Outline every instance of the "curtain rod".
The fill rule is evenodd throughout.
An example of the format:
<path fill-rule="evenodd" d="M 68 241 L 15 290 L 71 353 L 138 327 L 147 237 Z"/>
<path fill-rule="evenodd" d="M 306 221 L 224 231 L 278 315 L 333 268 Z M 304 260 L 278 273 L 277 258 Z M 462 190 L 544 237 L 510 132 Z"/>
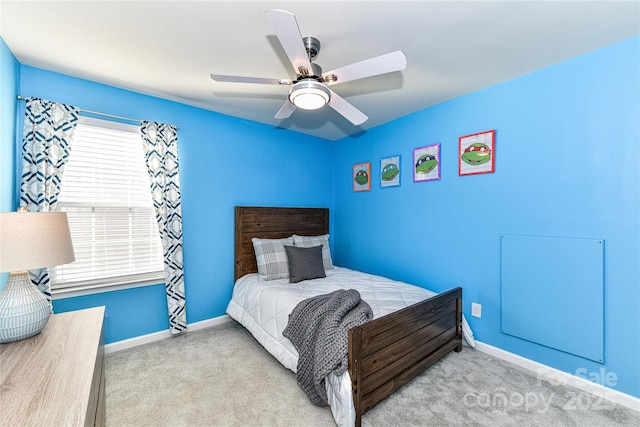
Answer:
<path fill-rule="evenodd" d="M 97 115 L 105 117 L 114 118 L 116 119 L 129 121 L 141 123 L 143 121 L 142 120 L 131 118 L 115 115 L 85 109 L 79 108 L 78 109 L 78 110 L 85 113 Z M 28 99 L 20 95 L 17 95 L 17 99 L 20 100 L 25 100 Z M 175 129 L 179 129 L 178 125 Z"/>

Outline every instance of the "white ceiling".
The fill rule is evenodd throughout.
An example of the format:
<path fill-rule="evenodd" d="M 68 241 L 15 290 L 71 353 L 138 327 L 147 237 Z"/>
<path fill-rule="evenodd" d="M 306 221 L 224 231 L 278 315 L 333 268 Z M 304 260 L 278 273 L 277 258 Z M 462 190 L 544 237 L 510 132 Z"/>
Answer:
<path fill-rule="evenodd" d="M 640 34 L 640 1 L 630 1 L 98 1 L 2 1 L 0 5 L 0 33 L 20 63 L 102 83 L 332 140 L 357 133 L 419 110 L 628 38 Z M 286 100 L 288 87 L 248 84 L 218 83 L 210 80 L 209 73 L 292 79 L 291 67 L 263 12 L 273 8 L 288 10 L 296 15 L 302 34 L 317 37 L 323 45 L 316 61 L 325 71 L 400 49 L 404 51 L 408 64 L 406 70 L 332 86 L 333 90 L 370 117 L 361 127 L 353 125 L 330 108 L 314 111 L 297 110 L 288 120 L 277 120 L 272 118 Z"/>

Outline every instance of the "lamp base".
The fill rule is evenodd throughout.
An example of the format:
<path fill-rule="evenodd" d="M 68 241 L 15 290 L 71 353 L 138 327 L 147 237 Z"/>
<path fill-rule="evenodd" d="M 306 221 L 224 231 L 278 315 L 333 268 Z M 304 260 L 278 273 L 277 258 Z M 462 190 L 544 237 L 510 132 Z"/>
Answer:
<path fill-rule="evenodd" d="M 51 314 L 51 307 L 49 302 L 31 281 L 28 271 L 11 272 L 4 289 L 0 293 L 0 343 L 7 343 L 21 340 L 36 335 L 44 328 Z"/>

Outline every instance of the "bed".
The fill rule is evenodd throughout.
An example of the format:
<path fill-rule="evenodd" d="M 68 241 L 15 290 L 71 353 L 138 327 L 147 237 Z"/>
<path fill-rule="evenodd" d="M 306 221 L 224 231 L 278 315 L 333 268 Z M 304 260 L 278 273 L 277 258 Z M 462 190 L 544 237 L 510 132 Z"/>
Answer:
<path fill-rule="evenodd" d="M 235 209 L 235 284 L 232 298 L 226 312 L 251 332 L 258 342 L 287 368 L 296 373 L 297 353 L 291 344 L 282 334 L 289 314 L 297 303 L 308 297 L 326 293 L 338 288 L 358 290 L 374 311 L 374 319 L 348 331 L 348 371 L 342 375 L 329 375 L 326 380 L 330 408 L 338 426 L 360 426 L 363 414 L 453 350 L 458 352 L 462 349 L 463 335 L 468 344 L 473 345 L 473 336 L 462 314 L 462 289 L 457 288 L 438 294 L 419 287 L 340 267 L 334 267 L 326 271 L 326 278 L 289 283 L 289 279 L 261 280 L 252 239 L 281 239 L 293 236 L 320 236 L 329 234 L 329 210 L 322 208 L 239 207 Z M 394 292 L 402 297 L 398 299 L 388 297 Z"/>

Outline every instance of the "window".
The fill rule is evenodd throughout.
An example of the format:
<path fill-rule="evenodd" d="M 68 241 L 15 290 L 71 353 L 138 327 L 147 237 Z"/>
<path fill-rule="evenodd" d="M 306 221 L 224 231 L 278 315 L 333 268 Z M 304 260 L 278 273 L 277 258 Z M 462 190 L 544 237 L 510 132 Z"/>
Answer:
<path fill-rule="evenodd" d="M 72 263 L 50 268 L 50 273 L 53 293 L 64 293 L 120 285 L 161 283 L 163 276 L 163 260 L 162 247 L 154 212 L 139 127 L 125 124 L 85 117 L 81 117 L 74 134 L 70 156 L 63 172 L 57 210 L 67 212 L 76 261 Z"/>

